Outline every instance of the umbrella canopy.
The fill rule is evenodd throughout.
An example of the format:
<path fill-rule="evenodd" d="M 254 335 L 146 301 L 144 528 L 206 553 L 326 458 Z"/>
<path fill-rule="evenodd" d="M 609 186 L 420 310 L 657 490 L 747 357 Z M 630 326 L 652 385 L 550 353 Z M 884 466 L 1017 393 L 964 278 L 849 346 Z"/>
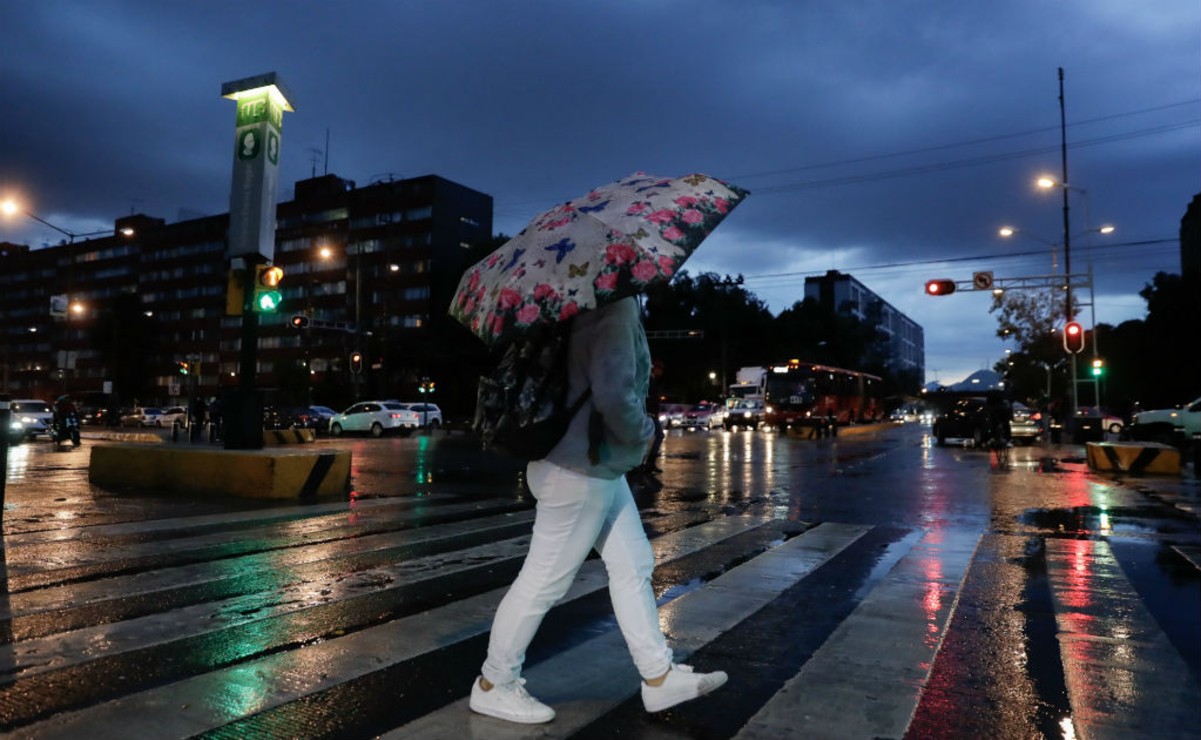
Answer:
<path fill-rule="evenodd" d="M 532 329 L 565 321 L 574 315 L 643 291 L 653 283 L 670 280 L 700 243 L 748 193 L 741 189 L 699 173 L 672 179 L 637 173 L 542 213 L 510 241 L 466 271 L 451 302 L 450 313 L 489 345 L 499 345 Z"/>

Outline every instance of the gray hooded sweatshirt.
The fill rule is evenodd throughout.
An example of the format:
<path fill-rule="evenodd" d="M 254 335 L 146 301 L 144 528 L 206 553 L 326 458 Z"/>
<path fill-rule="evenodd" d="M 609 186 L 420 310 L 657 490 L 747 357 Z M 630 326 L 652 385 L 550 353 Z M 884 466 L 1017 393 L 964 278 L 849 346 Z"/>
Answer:
<path fill-rule="evenodd" d="M 647 415 L 645 404 L 650 372 L 650 354 L 636 299 L 629 297 L 574 317 L 569 347 L 569 377 L 568 404 L 573 403 L 589 386 L 592 391 L 590 400 L 574 417 L 564 437 L 545 459 L 559 466 L 592 477 L 610 479 L 617 478 L 641 464 L 654 433 L 654 421 Z M 589 461 L 589 420 L 593 410 L 599 413 L 603 424 L 597 465 Z"/>

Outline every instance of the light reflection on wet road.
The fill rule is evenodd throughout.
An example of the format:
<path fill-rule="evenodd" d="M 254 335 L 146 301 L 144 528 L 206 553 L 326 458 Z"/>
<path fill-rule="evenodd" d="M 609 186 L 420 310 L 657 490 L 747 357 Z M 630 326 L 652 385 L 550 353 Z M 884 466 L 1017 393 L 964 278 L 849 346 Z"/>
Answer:
<path fill-rule="evenodd" d="M 1201 601 L 1197 573 L 1171 547 L 1201 545 L 1198 522 L 1132 486 L 1096 476 L 1078 462 L 1078 448 L 1015 448 L 1011 468 L 998 470 L 981 452 L 960 447 L 937 448 L 920 427 L 911 426 L 809 441 L 767 432 L 670 432 L 663 446 L 662 475 L 632 482 L 647 526 L 691 518 L 702 522 L 737 515 L 783 520 L 785 537 L 825 523 L 886 528 L 893 532 L 862 552 L 856 575 L 822 574 L 829 590 L 808 600 L 844 598 L 851 606 L 872 598 L 881 583 L 910 587 L 919 627 L 915 644 L 929 655 L 911 668 L 930 677 L 907 737 L 1058 736 L 1150 721 L 1136 714 L 1147 701 L 1149 674 L 1171 664 L 1187 688 L 1201 680 Z M 484 456 L 467 436 L 320 441 L 353 450 L 351 505 L 334 524 L 310 522 L 314 508 L 297 507 L 297 521 L 272 523 L 252 570 L 288 574 L 293 543 L 327 536 L 334 551 L 353 540 L 368 548 L 377 503 L 402 502 L 418 520 L 445 510 L 445 504 L 428 505 L 427 498 L 450 494 L 475 502 L 505 500 L 524 507 L 520 464 Z M 80 472 L 93 440 L 77 451 L 57 454 L 30 444 L 10 451 L 6 533 L 39 533 L 42 544 L 16 552 L 7 565 L 17 580 L 39 562 L 69 566 L 96 561 L 87 539 L 56 539 L 56 532 L 83 525 L 257 511 L 268 504 L 244 501 L 196 501 L 106 492 L 90 486 Z M 300 585 L 275 584 L 268 593 L 239 596 L 229 602 L 227 616 L 247 625 L 229 654 L 249 657 L 290 640 L 269 613 L 335 602 L 359 588 L 383 589 L 389 581 L 370 579 L 386 570 L 347 565 L 347 574 L 324 580 L 294 573 Z M 253 581 L 251 560 L 232 560 L 233 552 L 198 566 L 220 581 Z M 265 691 L 253 680 L 220 700 L 232 716 L 259 709 Z M 663 591 L 666 604 L 703 589 L 712 575 L 691 576 Z M 111 633 L 97 628 L 80 652 L 115 651 Z M 966 581 L 951 575 L 965 569 L 945 552 L 972 553 Z M 139 543 L 107 544 L 109 558 L 128 557 Z M 250 532 L 220 546 L 255 543 Z"/>

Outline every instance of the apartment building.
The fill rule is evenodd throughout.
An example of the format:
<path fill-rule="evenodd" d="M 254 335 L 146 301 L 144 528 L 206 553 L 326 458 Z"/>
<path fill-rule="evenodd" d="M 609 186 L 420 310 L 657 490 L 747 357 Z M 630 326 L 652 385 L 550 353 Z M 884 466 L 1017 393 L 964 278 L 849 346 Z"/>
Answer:
<path fill-rule="evenodd" d="M 435 175 L 371 183 L 363 187 L 332 174 L 296 182 L 293 199 L 278 204 L 274 263 L 284 269 L 280 312 L 259 315 L 255 385 L 282 402 L 342 404 L 358 394 L 410 395 L 421 380 L 443 372 L 426 336 L 443 322 L 450 296 L 474 249 L 492 240 L 492 197 Z M 115 219 L 113 234 L 40 249 L 0 242 L 0 332 L 4 347 L 0 368 L 0 388 L 15 397 L 53 398 L 62 393 L 109 394 L 121 405 L 180 402 L 193 395 L 212 396 L 238 384 L 242 318 L 226 315 L 229 263 L 226 251 L 227 213 L 171 223 L 142 214 Z M 354 375 L 348 358 L 353 351 L 363 353 L 363 372 Z M 294 329 L 292 316 L 308 317 L 308 328 Z"/>
<path fill-rule="evenodd" d="M 898 373 L 912 373 L 916 379 L 924 378 L 924 329 L 872 291 L 854 277 L 836 270 L 830 270 L 823 276 L 805 278 L 804 297 L 816 299 L 821 305 L 838 312 L 847 313 L 865 322 L 870 321 L 888 337 L 888 361 L 891 370 Z"/>

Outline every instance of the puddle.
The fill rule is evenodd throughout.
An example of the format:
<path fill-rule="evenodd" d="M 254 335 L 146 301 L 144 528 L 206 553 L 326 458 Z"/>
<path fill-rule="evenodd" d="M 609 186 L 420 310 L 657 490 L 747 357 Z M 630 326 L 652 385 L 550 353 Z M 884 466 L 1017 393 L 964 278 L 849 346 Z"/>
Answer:
<path fill-rule="evenodd" d="M 1133 535 L 1158 535 L 1182 532 L 1181 524 L 1173 520 L 1172 513 L 1150 508 L 1122 507 L 1105 508 L 1089 506 L 1064 509 L 1028 509 L 1018 518 L 1021 523 L 1041 529 L 1072 535 L 1128 536 Z"/>

